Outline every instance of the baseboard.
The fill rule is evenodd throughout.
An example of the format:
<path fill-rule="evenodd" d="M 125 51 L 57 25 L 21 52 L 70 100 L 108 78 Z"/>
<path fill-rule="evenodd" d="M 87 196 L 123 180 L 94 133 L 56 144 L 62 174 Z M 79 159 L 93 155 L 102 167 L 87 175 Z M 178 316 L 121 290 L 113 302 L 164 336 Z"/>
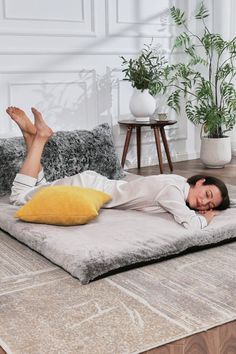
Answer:
<path fill-rule="evenodd" d="M 197 153 L 193 152 L 195 153 L 190 153 L 176 154 L 173 156 L 171 156 L 172 162 L 177 162 L 195 159 L 199 158 L 200 154 L 198 151 Z M 141 166 L 144 167 L 148 166 L 159 165 L 159 163 L 157 159 L 157 157 L 153 156 L 155 157 L 150 157 L 142 159 L 141 160 Z M 132 161 L 131 161 L 127 159 L 125 164 L 125 168 L 129 168 L 128 169 L 137 167 L 137 159 L 135 159 Z M 166 157 L 163 157 L 163 163 L 167 163 L 167 161 Z"/>

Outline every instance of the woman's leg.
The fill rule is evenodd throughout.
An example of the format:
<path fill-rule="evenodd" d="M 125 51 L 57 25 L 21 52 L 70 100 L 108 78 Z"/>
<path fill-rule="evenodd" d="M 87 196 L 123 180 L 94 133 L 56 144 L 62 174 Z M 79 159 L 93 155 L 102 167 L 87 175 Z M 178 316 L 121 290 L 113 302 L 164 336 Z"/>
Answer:
<path fill-rule="evenodd" d="M 36 133 L 29 147 L 26 158 L 22 166 L 13 183 L 12 191 L 10 201 L 16 205 L 21 205 L 26 203 L 32 197 L 35 192 L 37 185 L 41 185 L 43 183 L 38 183 L 38 177 L 43 174 L 42 170 L 39 174 L 41 156 L 45 145 L 48 140 L 52 134 L 52 130 L 47 126 L 42 117 L 40 112 L 33 108 L 32 109 L 35 120 Z"/>
<path fill-rule="evenodd" d="M 17 124 L 21 131 L 25 141 L 26 147 L 27 152 L 29 152 L 35 136 L 36 134 L 36 128 L 24 111 L 19 108 L 10 106 L 6 110 L 6 111 L 13 121 Z M 41 163 L 39 165 L 39 169 L 38 173 L 39 173 L 43 170 Z M 42 172 L 39 177 L 39 180 L 43 179 L 42 178 Z"/>
<path fill-rule="evenodd" d="M 34 108 L 31 109 L 34 115 L 35 123 L 34 125 L 36 129 L 36 133 L 29 149 L 25 160 L 21 168 L 19 173 L 25 175 L 35 178 L 37 178 L 41 165 L 41 158 L 44 147 L 48 140 L 51 136 L 53 132 L 46 124 L 43 119 L 41 113 Z"/>

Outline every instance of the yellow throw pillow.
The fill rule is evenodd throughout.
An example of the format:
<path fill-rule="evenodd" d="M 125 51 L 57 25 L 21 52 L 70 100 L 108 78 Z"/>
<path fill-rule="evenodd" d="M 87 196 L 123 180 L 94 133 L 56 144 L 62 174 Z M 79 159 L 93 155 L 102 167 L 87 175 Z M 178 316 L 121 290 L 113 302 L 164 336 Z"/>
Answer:
<path fill-rule="evenodd" d="M 16 212 L 16 217 L 24 221 L 38 223 L 69 226 L 72 225 L 84 224 L 93 219 L 98 215 L 98 212 L 102 205 L 111 200 L 111 197 L 107 194 L 97 190 L 88 188 L 84 188 L 73 186 L 49 186 L 41 189 L 34 195 L 32 199 L 28 202 Z"/>

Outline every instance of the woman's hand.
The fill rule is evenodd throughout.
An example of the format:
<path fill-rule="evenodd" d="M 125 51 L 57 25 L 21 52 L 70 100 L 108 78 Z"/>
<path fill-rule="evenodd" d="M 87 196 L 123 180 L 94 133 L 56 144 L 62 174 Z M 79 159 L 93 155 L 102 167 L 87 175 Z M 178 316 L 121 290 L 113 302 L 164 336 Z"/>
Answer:
<path fill-rule="evenodd" d="M 205 217 L 207 221 L 207 224 L 209 224 L 213 218 L 214 216 L 219 215 L 219 211 L 213 210 L 206 210 L 202 211 L 199 211 L 199 213 Z"/>

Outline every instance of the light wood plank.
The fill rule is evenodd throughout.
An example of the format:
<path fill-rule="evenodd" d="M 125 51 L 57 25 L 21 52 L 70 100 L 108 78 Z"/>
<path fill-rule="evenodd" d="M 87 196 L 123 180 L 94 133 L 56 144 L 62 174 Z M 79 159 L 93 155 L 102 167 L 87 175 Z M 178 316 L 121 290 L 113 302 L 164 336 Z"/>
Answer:
<path fill-rule="evenodd" d="M 219 345 L 220 351 L 219 349 L 219 354 L 235 354 L 236 352 L 236 321 L 234 321 L 222 326 L 220 326 L 219 329 Z"/>
<path fill-rule="evenodd" d="M 201 159 L 192 160 L 177 162 L 173 163 L 173 169 L 174 167 L 173 173 L 186 177 L 189 177 L 196 174 L 200 174 L 211 175 L 217 177 L 221 179 L 226 183 L 236 185 L 236 157 L 233 157 L 231 163 L 225 166 L 225 168 L 219 169 L 209 169 L 204 167 L 200 160 Z M 143 167 L 141 169 L 133 168 L 135 169 L 130 169 L 127 171 L 136 174 L 145 176 L 159 174 L 159 165 L 155 166 L 151 166 Z M 163 173 L 169 174 L 170 173 L 168 164 L 163 164 Z"/>

